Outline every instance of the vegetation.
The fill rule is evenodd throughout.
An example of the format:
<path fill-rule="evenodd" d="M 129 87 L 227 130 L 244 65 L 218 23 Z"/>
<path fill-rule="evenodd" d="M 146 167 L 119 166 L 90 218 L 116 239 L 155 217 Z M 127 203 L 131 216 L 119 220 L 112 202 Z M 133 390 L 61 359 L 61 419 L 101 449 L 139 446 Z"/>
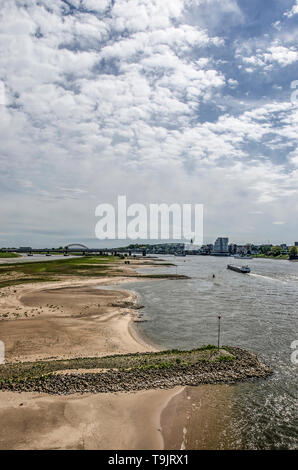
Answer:
<path fill-rule="evenodd" d="M 0 265 L 0 288 L 10 285 L 14 285 L 29 282 L 45 282 L 54 280 L 58 281 L 60 276 L 79 276 L 83 277 L 85 276 L 94 277 L 106 275 L 110 265 L 115 261 L 115 258 L 111 256 L 105 257 L 85 257 L 55 260 L 50 260 L 38 262 L 14 263 Z M 114 270 L 112 274 L 118 274 L 122 272 Z"/>
<path fill-rule="evenodd" d="M 271 245 L 261 245 L 259 248 L 260 254 L 265 255 L 269 255 L 269 254 L 271 250 Z"/>
<path fill-rule="evenodd" d="M 271 249 L 271 254 L 274 256 L 279 256 L 281 254 L 282 250 L 283 249 L 279 246 L 273 246 Z"/>
<path fill-rule="evenodd" d="M 104 255 L 102 256 L 87 256 L 72 258 L 64 258 L 57 260 L 51 260 L 34 262 L 14 263 L 8 263 L 0 264 L 0 288 L 28 282 L 37 282 L 58 281 L 67 276 L 94 277 L 107 276 L 120 276 L 124 274 L 122 267 L 125 261 L 116 256 Z M 135 277 L 150 278 L 157 278 L 161 279 L 168 278 L 183 279 L 187 276 L 168 274 L 130 274 Z M 125 276 L 129 275 L 125 271 Z"/>
<path fill-rule="evenodd" d="M 0 251 L 0 258 L 18 258 L 22 256 L 18 254 L 17 253 L 9 252 L 4 252 Z"/>
<path fill-rule="evenodd" d="M 221 348 L 220 350 L 215 346 L 210 345 L 188 351 L 184 351 L 175 349 L 171 350 L 161 351 L 154 353 L 141 353 L 89 358 L 77 358 L 65 360 L 58 360 L 16 363 L 0 365 L 0 383 L 11 381 L 15 382 L 32 378 L 39 378 L 60 370 L 67 370 L 86 369 L 86 373 L 90 369 L 114 369 L 122 371 L 129 370 L 165 369 L 177 366 L 191 366 L 203 361 L 204 362 L 233 361 L 236 357 L 230 352 L 228 347 Z"/>
<path fill-rule="evenodd" d="M 278 259 L 282 259 L 286 260 L 289 259 L 289 253 L 285 252 L 280 246 L 272 246 L 262 245 L 260 248 L 260 253 L 256 255 L 253 256 L 256 258 L 263 258 Z"/>
<path fill-rule="evenodd" d="M 253 255 L 254 258 L 261 258 L 276 259 L 280 259 L 287 260 L 289 259 L 289 255 L 282 254 L 278 255 L 274 255 L 270 254 L 267 255 L 263 254 L 259 254 L 257 255 Z"/>
<path fill-rule="evenodd" d="M 48 273 L 66 274 L 71 273 L 75 273 L 76 270 L 84 268 L 97 268 L 108 263 L 114 262 L 119 259 L 112 256 L 104 256 L 100 257 L 86 257 L 70 258 L 66 259 L 64 258 L 57 260 L 51 260 L 34 262 L 3 264 L 0 267 L 2 272 L 11 268 L 15 271 L 23 272 L 25 274 Z"/>
<path fill-rule="evenodd" d="M 290 249 L 289 253 L 291 257 L 296 257 L 298 253 L 297 247 L 296 246 L 292 246 Z"/>
<path fill-rule="evenodd" d="M 231 356 L 223 355 L 220 356 L 215 359 L 216 362 L 220 362 L 233 361 L 235 358 Z"/>

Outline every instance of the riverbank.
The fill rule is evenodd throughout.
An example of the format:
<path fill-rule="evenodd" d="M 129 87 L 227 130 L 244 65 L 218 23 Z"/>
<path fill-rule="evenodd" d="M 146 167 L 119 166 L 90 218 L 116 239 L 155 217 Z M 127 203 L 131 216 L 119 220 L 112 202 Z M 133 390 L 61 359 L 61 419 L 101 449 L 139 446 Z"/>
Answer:
<path fill-rule="evenodd" d="M 13 365 L 30 361 L 35 364 L 39 361 L 65 361 L 65 367 L 54 378 L 57 384 L 66 384 L 66 393 L 75 392 L 64 396 L 58 395 L 55 390 L 26 388 L 30 380 L 18 392 L 5 390 L 0 392 L 0 419 L 3 425 L 0 431 L 0 449 L 64 449 L 71 448 L 90 449 L 163 449 L 166 429 L 160 425 L 163 410 L 172 410 L 172 398 L 181 393 L 187 383 L 195 384 L 204 383 L 207 374 L 212 383 L 217 383 L 216 369 L 225 379 L 227 368 L 233 364 L 229 361 L 214 364 L 214 370 L 197 371 L 179 364 L 170 370 L 166 367 L 148 370 L 123 371 L 90 369 L 86 383 L 86 371 L 79 367 L 75 374 L 67 369 L 70 358 L 95 358 L 103 360 L 103 356 L 151 351 L 155 349 L 143 341 L 131 327 L 141 312 L 136 303 L 136 297 L 132 292 L 113 289 L 113 285 L 129 281 L 142 281 L 141 276 L 136 276 L 132 266 L 126 267 L 113 261 L 108 273 L 106 265 L 98 277 L 69 276 L 53 281 L 8 286 L 0 290 L 0 310 L 8 317 L 1 317 L 1 335 L 6 347 L 6 360 Z M 99 372 L 106 383 L 99 390 Z M 56 262 L 50 270 L 58 271 L 60 266 Z M 32 268 L 41 275 L 40 266 Z M 200 365 L 203 369 L 209 366 L 203 361 Z M 85 273 L 90 265 L 86 266 L 83 259 Z M 229 381 L 234 381 L 238 377 L 230 377 Z M 62 263 L 66 268 L 71 263 Z M 49 375 L 45 380 L 52 380 Z"/>
<path fill-rule="evenodd" d="M 275 256 L 271 255 L 253 255 L 251 256 L 255 259 L 265 259 L 282 260 L 290 260 L 288 253 L 287 255 L 279 255 Z"/>
<path fill-rule="evenodd" d="M 44 279 L 42 284 L 34 282 L 15 284 L 2 288 L 0 292 L 1 338 L 6 348 L 6 360 L 9 365 L 24 361 L 59 360 L 74 357 L 98 357 L 110 354 L 122 354 L 156 350 L 138 336 L 132 324 L 140 314 L 134 293 L 128 291 L 98 289 L 94 287 L 120 285 L 128 279 L 139 280 L 133 268 L 151 263 L 134 261 L 133 266 L 123 267 L 121 263 L 113 262 L 108 275 L 88 279 L 70 276 L 66 278 L 48 282 Z M 163 441 L 160 428 L 160 417 L 162 410 L 171 397 L 177 393 L 177 389 L 172 390 L 147 390 L 134 393 L 104 393 L 93 395 L 87 392 L 84 396 L 73 394 L 65 397 L 43 393 L 0 391 L 0 449 L 163 449 Z M 20 277 L 12 267 L 9 273 L 10 282 Z M 39 268 L 29 266 L 31 271 Z M 28 267 L 21 266 L 20 271 Z"/>
<path fill-rule="evenodd" d="M 12 252 L 0 252 L 0 258 L 6 259 L 15 258 L 20 258 L 23 257 L 19 254 Z"/>

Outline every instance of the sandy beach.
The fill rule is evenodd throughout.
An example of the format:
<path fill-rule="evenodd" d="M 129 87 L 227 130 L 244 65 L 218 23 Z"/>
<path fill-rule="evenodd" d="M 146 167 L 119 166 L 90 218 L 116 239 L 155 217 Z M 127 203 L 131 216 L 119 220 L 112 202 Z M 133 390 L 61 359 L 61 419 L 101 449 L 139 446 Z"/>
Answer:
<path fill-rule="evenodd" d="M 124 279 L 112 278 L 104 278 L 100 280 L 90 280 L 82 282 L 71 280 L 58 283 L 38 285 L 16 286 L 3 289 L 0 299 L 0 310 L 8 313 L 9 318 L 1 321 L 1 337 L 6 347 L 6 361 L 10 362 L 68 358 L 73 357 L 85 357 L 132 352 L 139 352 L 152 349 L 152 347 L 144 343 L 134 332 L 130 325 L 137 312 L 131 308 L 136 301 L 135 295 L 130 291 L 108 290 L 94 288 L 101 285 L 108 286 L 120 283 Z"/>
<path fill-rule="evenodd" d="M 56 283 L 31 284 L 2 288 L 0 299 L 0 311 L 8 315 L 0 322 L 1 340 L 6 344 L 6 361 L 11 362 L 98 356 L 134 352 L 152 351 L 154 348 L 142 340 L 131 326 L 139 311 L 135 309 L 136 299 L 134 293 L 124 290 L 107 290 L 94 287 L 109 286 L 123 282 L 125 278 L 105 278 L 99 279 L 70 279 Z M 161 428 L 161 413 L 173 397 L 183 389 L 181 386 L 170 390 L 148 390 L 131 393 L 110 393 L 61 396 L 55 396 L 42 393 L 30 393 L 0 392 L 0 449 L 163 449 L 164 443 Z"/>
<path fill-rule="evenodd" d="M 160 421 L 161 412 L 168 402 L 180 389 L 170 390 L 141 391 L 136 393 L 90 394 L 82 396 L 77 394 L 65 397 L 57 396 L 50 396 L 45 394 L 0 392 L 0 449 L 127 449 L 163 449 L 163 440 Z"/>

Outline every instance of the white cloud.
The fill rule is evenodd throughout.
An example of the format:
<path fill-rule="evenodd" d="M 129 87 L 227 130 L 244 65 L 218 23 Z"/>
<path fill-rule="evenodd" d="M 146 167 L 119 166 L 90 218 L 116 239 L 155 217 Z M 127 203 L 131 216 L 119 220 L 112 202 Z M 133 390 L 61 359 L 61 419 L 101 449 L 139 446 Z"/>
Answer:
<path fill-rule="evenodd" d="M 6 221 L 7 231 L 19 224 L 46 229 L 53 220 L 56 230 L 83 233 L 82 227 L 88 227 L 88 236 L 93 236 L 94 206 L 101 201 L 109 202 L 119 194 L 127 194 L 133 202 L 184 201 L 203 202 L 208 206 L 210 231 L 216 230 L 216 224 L 226 228 L 225 210 L 237 200 L 242 211 L 236 210 L 234 228 L 251 211 L 263 212 L 264 206 L 276 205 L 275 220 L 282 220 L 281 208 L 297 195 L 297 155 L 289 153 L 287 163 L 292 165 L 291 171 L 279 162 L 270 161 L 266 153 L 280 151 L 281 147 L 293 148 L 297 141 L 297 112 L 290 102 L 262 102 L 229 96 L 242 92 L 242 83 L 228 62 L 218 60 L 218 53 L 226 54 L 224 39 L 210 31 L 221 19 L 231 17 L 231 23 L 243 20 L 243 14 L 235 1 L 222 2 L 207 0 L 199 2 L 176 0 L 119 0 L 114 4 L 92 0 L 71 1 L 76 10 L 72 13 L 63 1 L 40 0 L 38 7 L 34 2 L 7 2 L 2 10 L 2 22 L 0 54 L 0 81 L 5 84 L 7 107 L 0 107 L 1 170 L 0 189 L 2 198 L 1 221 Z M 256 51 L 239 49 L 239 59 L 252 68 L 277 64 L 283 67 L 297 59 L 294 48 L 275 44 Z M 196 7 L 212 8 L 215 17 L 202 26 L 194 21 L 199 11 Z M 215 113 L 203 118 L 207 107 L 215 109 Z M 234 108 L 226 111 L 231 102 Z M 188 16 L 193 7 L 193 17 Z"/>
<path fill-rule="evenodd" d="M 298 168 L 298 149 L 297 147 L 294 151 L 290 152 L 288 156 L 289 162 L 297 168 Z"/>
<path fill-rule="evenodd" d="M 111 3 L 110 0 L 82 0 L 82 7 L 86 8 L 86 9 L 101 13 L 105 11 L 109 7 Z"/>
<path fill-rule="evenodd" d="M 245 17 L 241 9 L 238 4 L 237 0 L 227 0 L 223 1 L 219 0 L 189 0 L 185 2 L 186 6 L 189 10 L 189 17 L 202 27 L 206 28 L 210 31 L 214 31 L 218 29 L 227 31 L 232 26 L 241 24 L 245 21 Z"/>
<path fill-rule="evenodd" d="M 296 4 L 294 5 L 293 5 L 292 9 L 284 13 L 284 15 L 290 18 L 297 14 L 298 14 L 298 0 L 296 0 Z"/>
<path fill-rule="evenodd" d="M 150 0 L 117 0 L 113 7 L 112 24 L 113 28 L 118 32 L 128 31 L 133 32 L 166 28 L 171 26 L 173 19 L 179 19 L 182 13 L 184 2 L 181 0 L 157 0 L 153 2 Z"/>
<path fill-rule="evenodd" d="M 236 88 L 239 84 L 240 83 L 236 80 L 232 78 L 231 78 L 229 79 L 228 80 L 228 85 L 232 88 Z"/>
<path fill-rule="evenodd" d="M 265 50 L 257 50 L 255 55 L 243 57 L 240 51 L 237 56 L 242 58 L 243 63 L 247 64 L 255 68 L 260 67 L 264 68 L 264 69 L 269 71 L 273 64 L 283 67 L 290 65 L 298 60 L 298 52 L 295 47 L 287 47 L 278 45 L 274 45 Z M 249 68 L 245 70 L 251 71 L 254 69 Z"/>
<path fill-rule="evenodd" d="M 264 61 L 267 62 L 276 62 L 282 66 L 286 66 L 295 62 L 298 60 L 298 51 L 293 48 L 289 48 L 281 46 L 273 46 L 268 49 L 268 52 L 264 53 Z"/>

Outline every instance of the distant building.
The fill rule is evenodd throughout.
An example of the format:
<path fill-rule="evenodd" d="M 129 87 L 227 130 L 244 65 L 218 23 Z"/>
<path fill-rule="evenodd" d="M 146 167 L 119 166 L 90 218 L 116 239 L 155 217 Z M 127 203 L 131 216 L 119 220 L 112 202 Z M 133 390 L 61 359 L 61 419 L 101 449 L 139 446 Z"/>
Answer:
<path fill-rule="evenodd" d="M 218 237 L 214 244 L 213 254 L 219 256 L 228 256 L 229 254 L 228 243 L 229 239 L 225 237 Z"/>
<path fill-rule="evenodd" d="M 247 246 L 245 245 L 238 245 L 236 251 L 237 254 L 246 255 L 247 255 Z"/>
<path fill-rule="evenodd" d="M 298 247 L 298 242 L 296 241 L 297 242 L 293 242 L 295 243 L 294 246 Z"/>
<path fill-rule="evenodd" d="M 132 244 L 127 247 L 121 247 L 116 250 L 120 252 L 127 251 L 131 253 L 143 253 L 145 249 L 147 254 L 171 254 L 180 253 L 184 252 L 184 243 L 165 243 L 163 244 L 146 244 L 142 245 L 136 244 L 134 245 Z"/>
<path fill-rule="evenodd" d="M 202 245 L 199 251 L 200 254 L 203 255 L 210 255 L 210 254 L 212 250 L 209 250 L 211 249 L 207 246 L 209 245 Z"/>
<path fill-rule="evenodd" d="M 229 253 L 233 255 L 237 253 L 237 244 L 230 244 L 228 247 Z"/>
<path fill-rule="evenodd" d="M 32 251 L 32 247 L 19 247 L 19 250 L 23 252 Z"/>
<path fill-rule="evenodd" d="M 197 253 L 198 252 L 200 247 L 198 246 L 200 245 L 197 245 L 193 244 L 193 243 L 192 239 L 190 243 L 186 243 L 184 246 L 184 251 L 188 252 L 190 252 L 188 253 L 193 252 Z"/>

